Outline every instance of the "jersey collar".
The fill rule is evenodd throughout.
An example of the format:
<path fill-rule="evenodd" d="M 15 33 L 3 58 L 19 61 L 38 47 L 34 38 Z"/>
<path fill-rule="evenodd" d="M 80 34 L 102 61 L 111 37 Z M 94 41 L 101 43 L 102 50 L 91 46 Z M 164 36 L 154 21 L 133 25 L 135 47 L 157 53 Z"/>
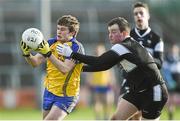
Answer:
<path fill-rule="evenodd" d="M 74 37 L 68 41 L 72 42 L 76 41 L 76 38 Z"/>
<path fill-rule="evenodd" d="M 135 32 L 139 37 L 143 37 L 147 35 L 151 30 L 151 28 L 149 26 L 145 33 L 141 35 L 136 27 L 135 28 Z"/>
<path fill-rule="evenodd" d="M 68 41 L 73 42 L 77 39 L 74 37 Z M 57 36 L 54 38 L 56 43 L 57 40 Z"/>

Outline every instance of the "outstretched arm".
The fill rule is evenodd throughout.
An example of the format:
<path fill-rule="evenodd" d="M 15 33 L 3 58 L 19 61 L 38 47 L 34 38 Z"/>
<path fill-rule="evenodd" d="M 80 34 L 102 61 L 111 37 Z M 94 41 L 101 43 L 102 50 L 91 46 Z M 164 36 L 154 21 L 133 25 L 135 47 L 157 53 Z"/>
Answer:
<path fill-rule="evenodd" d="M 90 72 L 103 71 L 109 69 L 118 63 L 121 59 L 119 55 L 113 51 L 107 51 L 107 52 L 101 55 L 102 56 L 95 57 L 97 56 L 82 55 L 78 53 L 72 53 L 72 58 L 75 59 L 76 59 L 84 63 L 88 64 L 88 65 L 83 67 L 83 71 L 86 72 Z"/>
<path fill-rule="evenodd" d="M 110 68 L 108 67 L 103 66 L 105 67 L 101 66 L 96 67 L 98 66 L 96 66 L 87 65 L 83 66 L 82 70 L 83 68 L 83 72 L 93 72 L 104 71 Z"/>
<path fill-rule="evenodd" d="M 106 52 L 100 56 L 96 57 L 98 56 L 93 56 L 80 54 L 78 53 L 72 52 L 71 48 L 67 47 L 69 46 L 63 45 L 58 45 L 57 49 L 58 53 L 65 56 L 70 57 L 76 60 L 80 60 L 79 61 L 84 63 L 90 65 L 89 67 L 85 68 L 84 72 L 85 71 L 101 71 L 106 70 L 110 68 L 116 64 L 121 60 L 120 56 L 115 52 L 111 50 Z M 87 69 L 88 68 L 90 69 Z"/>

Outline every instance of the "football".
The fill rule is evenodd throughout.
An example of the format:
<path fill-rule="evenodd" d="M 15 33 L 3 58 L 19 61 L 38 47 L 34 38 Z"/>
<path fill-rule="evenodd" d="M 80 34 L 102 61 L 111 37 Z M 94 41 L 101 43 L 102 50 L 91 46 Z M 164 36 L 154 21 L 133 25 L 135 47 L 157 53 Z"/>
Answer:
<path fill-rule="evenodd" d="M 28 46 L 34 50 L 36 50 L 41 42 L 42 42 L 44 38 L 42 33 L 39 29 L 35 28 L 29 28 L 25 30 L 22 35 L 22 41 L 26 43 Z"/>

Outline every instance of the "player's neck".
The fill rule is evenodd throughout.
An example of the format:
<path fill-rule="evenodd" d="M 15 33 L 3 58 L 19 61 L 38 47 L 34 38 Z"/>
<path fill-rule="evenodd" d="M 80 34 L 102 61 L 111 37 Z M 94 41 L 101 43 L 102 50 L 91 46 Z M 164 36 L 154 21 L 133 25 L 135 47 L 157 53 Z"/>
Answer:
<path fill-rule="evenodd" d="M 149 27 L 149 25 L 143 25 L 141 26 L 137 26 L 135 27 L 139 30 L 147 30 Z"/>

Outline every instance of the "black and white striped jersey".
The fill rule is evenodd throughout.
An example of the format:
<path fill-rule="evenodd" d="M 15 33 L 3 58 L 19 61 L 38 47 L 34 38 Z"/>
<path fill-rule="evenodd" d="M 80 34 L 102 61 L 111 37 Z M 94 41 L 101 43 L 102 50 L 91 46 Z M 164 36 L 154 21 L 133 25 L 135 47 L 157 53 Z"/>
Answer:
<path fill-rule="evenodd" d="M 133 39 L 132 38 L 130 39 L 131 38 L 124 40 L 121 44 L 117 44 L 112 47 L 111 50 L 112 50 L 118 54 L 120 54 L 118 55 L 124 58 L 120 61 L 120 64 L 126 72 L 126 76 L 125 78 L 127 82 L 128 85 L 125 86 L 129 86 L 130 90 L 141 90 L 150 86 L 153 86 L 157 84 L 164 83 L 164 82 L 160 73 L 157 67 L 153 58 L 149 52 L 142 46 Z"/>
<path fill-rule="evenodd" d="M 73 59 L 76 59 L 88 65 L 84 67 L 84 71 L 89 72 L 99 71 L 103 71 L 109 69 L 115 65 L 119 63 L 120 63 L 127 74 L 126 79 L 131 90 L 137 91 L 151 87 L 158 84 L 164 83 L 164 82 L 161 75 L 159 70 L 156 65 L 153 58 L 149 52 L 147 50 L 131 37 L 128 37 L 123 41 L 119 44 L 117 44 L 113 45 L 111 49 L 100 56 L 99 57 L 93 56 L 84 55 L 77 53 L 73 53 L 72 56 Z"/>
<path fill-rule="evenodd" d="M 146 48 L 151 54 L 153 56 L 156 63 L 159 69 L 162 67 L 163 55 L 164 48 L 164 44 L 161 38 L 148 27 L 148 29 L 144 30 L 140 30 L 136 28 L 132 29 L 130 33 L 131 38 L 132 37 L 138 42 Z"/>

